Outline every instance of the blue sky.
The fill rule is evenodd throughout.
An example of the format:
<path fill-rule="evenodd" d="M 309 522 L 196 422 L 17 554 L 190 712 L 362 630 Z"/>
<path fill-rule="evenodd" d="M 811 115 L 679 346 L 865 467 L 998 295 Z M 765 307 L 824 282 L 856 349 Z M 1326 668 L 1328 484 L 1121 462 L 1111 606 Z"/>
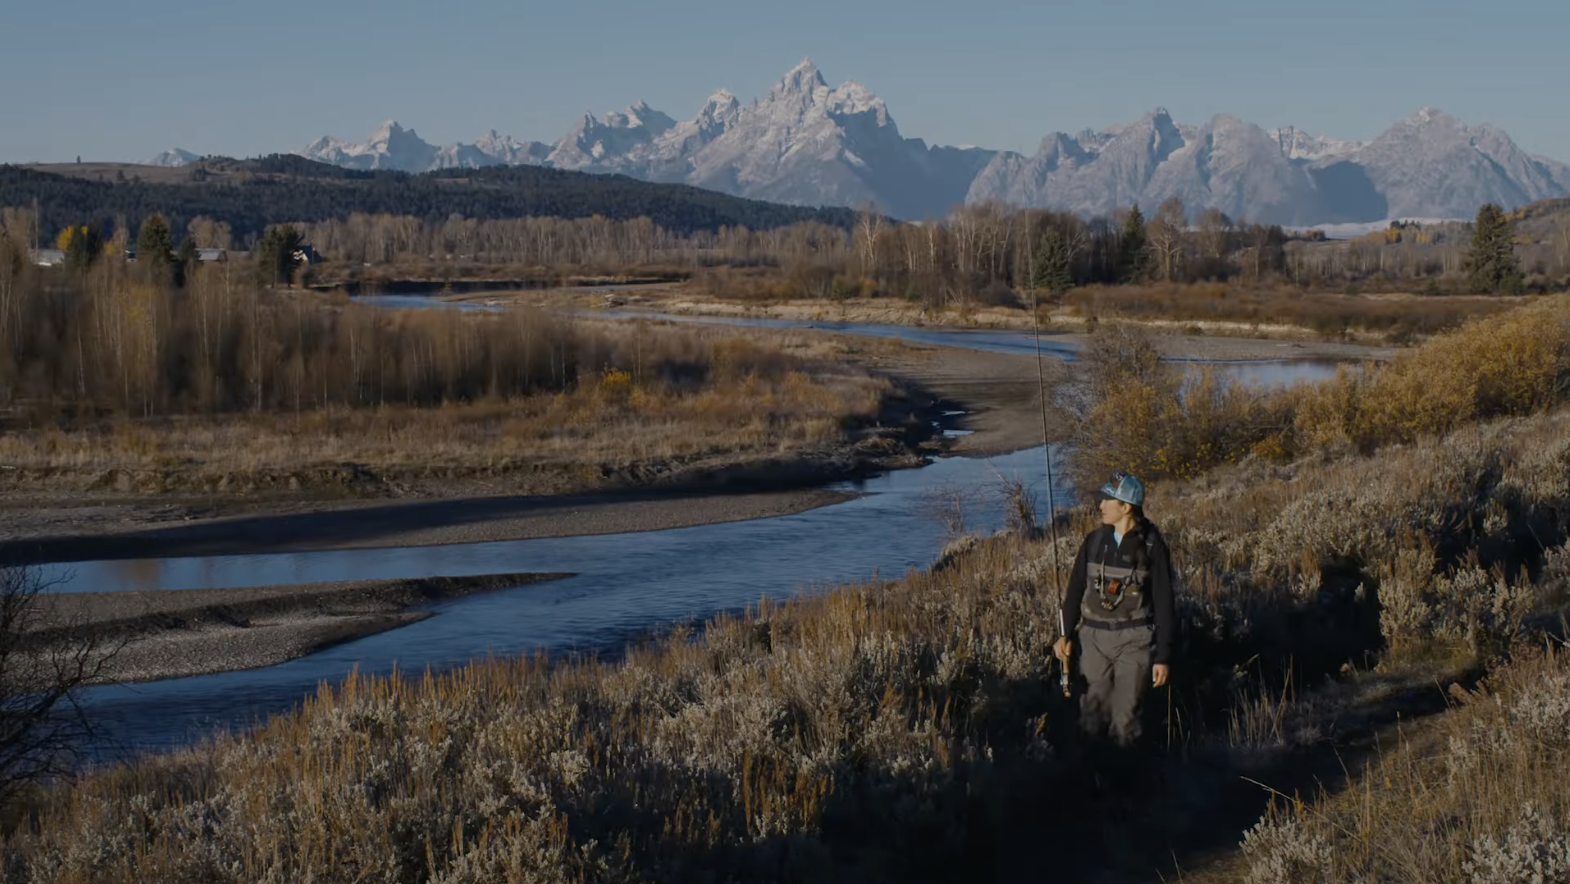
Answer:
<path fill-rule="evenodd" d="M 521 139 L 556 140 L 586 111 L 619 110 L 639 98 L 679 119 L 691 116 L 714 89 L 724 86 L 749 103 L 804 56 L 811 56 L 831 84 L 856 78 L 884 99 L 903 134 L 942 144 L 971 143 L 1032 153 L 1043 134 L 1127 122 L 1160 105 L 1185 123 L 1226 112 L 1266 127 L 1286 125 L 1340 138 L 1366 139 L 1423 106 L 1436 106 L 1470 123 L 1493 122 L 1528 150 L 1570 162 L 1570 104 L 1562 93 L 1570 68 L 1562 47 L 1570 4 L 1536 0 L 1288 3 L 1235 0 L 1079 0 L 1072 2 L 790 0 L 782 3 L 607 0 L 448 0 L 444 3 L 350 0 L 142 4 L 77 0 L 67 17 L 57 4 L 9 4 L 0 29 L 0 133 L 0 162 L 144 159 L 170 146 L 239 157 L 296 149 L 323 133 L 361 141 L 385 118 L 394 118 L 432 142 L 472 141 L 491 127 Z"/>

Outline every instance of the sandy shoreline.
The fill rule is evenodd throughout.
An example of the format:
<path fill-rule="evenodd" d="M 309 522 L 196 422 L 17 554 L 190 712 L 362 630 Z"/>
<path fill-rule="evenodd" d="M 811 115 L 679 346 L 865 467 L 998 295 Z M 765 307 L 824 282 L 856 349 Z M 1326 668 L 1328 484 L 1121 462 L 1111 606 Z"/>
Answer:
<path fill-rule="evenodd" d="M 256 668 L 279 664 L 337 644 L 425 619 L 433 614 L 416 608 L 434 602 L 571 576 L 551 573 L 518 573 L 469 576 L 359 581 L 220 589 L 43 594 L 37 597 L 38 619 L 32 634 L 46 649 L 79 640 L 83 634 L 98 635 L 101 649 L 112 652 L 102 681 L 127 683 Z"/>

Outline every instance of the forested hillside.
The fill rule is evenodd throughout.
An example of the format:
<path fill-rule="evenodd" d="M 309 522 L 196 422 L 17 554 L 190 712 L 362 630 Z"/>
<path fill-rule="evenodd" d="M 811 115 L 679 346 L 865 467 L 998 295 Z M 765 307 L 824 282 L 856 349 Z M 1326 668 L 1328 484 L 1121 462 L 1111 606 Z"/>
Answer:
<path fill-rule="evenodd" d="M 324 221 L 358 213 L 408 216 L 439 221 L 455 215 L 483 220 L 541 216 L 583 218 L 598 215 L 613 219 L 648 218 L 668 231 L 685 234 L 728 226 L 768 229 L 814 220 L 848 230 L 855 212 L 842 208 L 814 209 L 739 198 L 684 185 L 656 184 L 617 175 L 600 175 L 524 166 L 445 171 L 414 175 L 396 172 L 355 172 L 291 156 L 275 156 L 253 161 L 213 160 L 192 170 L 181 182 L 148 182 L 122 169 L 102 180 L 0 164 L 0 206 L 38 206 L 44 236 L 72 224 L 115 225 L 123 217 L 133 226 L 150 213 L 162 213 L 179 230 L 199 215 L 227 223 L 240 243 L 258 236 L 271 223 Z"/>

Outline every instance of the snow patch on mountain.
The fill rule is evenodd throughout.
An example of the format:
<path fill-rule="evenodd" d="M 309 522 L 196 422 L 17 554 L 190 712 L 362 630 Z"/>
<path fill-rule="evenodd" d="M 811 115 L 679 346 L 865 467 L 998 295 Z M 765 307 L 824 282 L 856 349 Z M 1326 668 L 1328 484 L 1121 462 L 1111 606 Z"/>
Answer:
<path fill-rule="evenodd" d="M 176 147 L 159 153 L 147 161 L 148 165 L 164 167 L 176 167 L 185 165 L 200 159 L 199 154 Z"/>

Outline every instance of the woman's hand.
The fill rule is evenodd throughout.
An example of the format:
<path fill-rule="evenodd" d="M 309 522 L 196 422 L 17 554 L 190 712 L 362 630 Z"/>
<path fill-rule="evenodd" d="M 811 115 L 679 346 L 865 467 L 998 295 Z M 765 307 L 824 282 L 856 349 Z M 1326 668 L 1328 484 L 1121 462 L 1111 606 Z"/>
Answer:
<path fill-rule="evenodd" d="M 1054 654 L 1060 661 L 1067 662 L 1072 653 L 1073 647 L 1072 642 L 1065 637 L 1060 637 L 1053 646 Z"/>
<path fill-rule="evenodd" d="M 1166 684 L 1169 678 L 1170 671 L 1168 664 L 1154 664 L 1152 671 L 1152 683 L 1153 687 L 1160 687 Z"/>

